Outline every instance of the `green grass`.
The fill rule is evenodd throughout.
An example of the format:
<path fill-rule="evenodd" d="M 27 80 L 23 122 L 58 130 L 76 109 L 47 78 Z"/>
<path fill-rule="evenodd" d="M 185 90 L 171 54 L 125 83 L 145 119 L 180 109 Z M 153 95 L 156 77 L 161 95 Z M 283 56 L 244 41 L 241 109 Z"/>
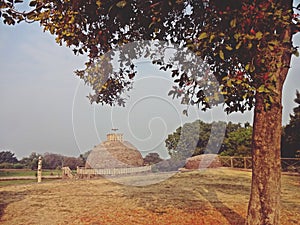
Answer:
<path fill-rule="evenodd" d="M 23 169 L 1 169 L 0 172 L 0 177 L 14 177 L 31 176 L 36 176 L 37 171 L 33 170 Z M 59 170 L 43 170 L 42 173 L 43 176 L 49 176 L 53 175 L 54 176 L 61 175 L 61 171 Z"/>

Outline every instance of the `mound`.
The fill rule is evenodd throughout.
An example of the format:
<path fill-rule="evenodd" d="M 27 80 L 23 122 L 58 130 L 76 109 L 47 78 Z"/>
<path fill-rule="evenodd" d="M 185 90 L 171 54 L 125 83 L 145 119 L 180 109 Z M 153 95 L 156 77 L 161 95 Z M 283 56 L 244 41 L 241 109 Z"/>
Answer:
<path fill-rule="evenodd" d="M 86 164 L 86 168 L 119 168 L 138 167 L 143 166 L 144 162 L 143 163 L 143 158 L 140 152 L 132 144 L 127 141 L 118 141 L 120 140 L 111 141 L 109 140 L 102 143 L 95 147 L 89 155 Z"/>
<path fill-rule="evenodd" d="M 218 155 L 214 154 L 202 154 L 204 155 L 199 155 L 192 157 L 188 158 L 186 161 L 185 168 L 188 169 L 193 169 L 210 168 L 214 168 L 221 167 L 221 163 L 218 157 Z"/>

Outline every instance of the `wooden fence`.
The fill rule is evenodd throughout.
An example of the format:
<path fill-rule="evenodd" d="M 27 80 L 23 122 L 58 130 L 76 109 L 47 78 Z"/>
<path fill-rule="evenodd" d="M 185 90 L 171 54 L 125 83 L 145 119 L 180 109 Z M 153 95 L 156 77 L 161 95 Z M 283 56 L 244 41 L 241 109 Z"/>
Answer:
<path fill-rule="evenodd" d="M 220 156 L 219 159 L 222 165 L 222 166 L 226 167 L 237 168 L 251 169 L 252 167 L 252 158 L 250 157 L 232 157 Z M 281 160 L 282 170 L 285 171 L 300 172 L 300 158 L 281 158 Z"/>
<path fill-rule="evenodd" d="M 62 178 L 65 179 L 69 178 L 73 178 L 74 176 L 71 169 L 68 167 L 62 167 Z"/>
<path fill-rule="evenodd" d="M 151 166 L 144 166 L 142 167 L 123 168 L 112 168 L 94 169 L 87 169 L 83 167 L 77 167 L 77 175 L 81 177 L 82 176 L 101 175 L 118 175 L 129 174 L 145 172 L 150 172 L 151 170 Z"/>

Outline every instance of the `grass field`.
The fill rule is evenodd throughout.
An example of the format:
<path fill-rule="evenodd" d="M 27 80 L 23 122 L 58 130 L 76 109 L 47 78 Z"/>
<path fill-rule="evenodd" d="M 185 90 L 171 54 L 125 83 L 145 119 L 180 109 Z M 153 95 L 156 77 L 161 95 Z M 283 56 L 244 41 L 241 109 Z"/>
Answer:
<path fill-rule="evenodd" d="M 26 184 L 32 184 L 37 182 L 35 178 L 36 178 L 36 171 L 32 170 L 24 169 L 0 169 L 0 187 L 13 185 Z M 47 182 L 53 180 L 48 178 L 50 177 L 54 178 L 60 176 L 61 176 L 61 170 L 43 170 L 42 175 L 48 177 L 45 179 L 44 177 L 43 182 Z M 3 180 L 7 178 L 12 178 L 14 179 L 5 180 Z"/>
<path fill-rule="evenodd" d="M 0 177 L 11 177 L 28 176 L 36 176 L 36 170 L 22 169 L 0 169 Z M 54 176 L 61 175 L 61 170 L 43 170 L 43 174 L 44 176 L 48 176 L 52 175 Z"/>
<path fill-rule="evenodd" d="M 88 180 L 64 180 L 47 182 L 39 184 L 13 185 L 0 187 L 0 224 L 42 224 L 73 224 L 130 225 L 135 224 L 140 225 L 153 224 L 203 225 L 207 224 L 216 225 L 239 225 L 244 223 L 250 191 L 251 173 L 242 171 L 227 169 L 207 169 L 209 170 L 179 173 L 161 183 L 139 187 L 122 185 L 103 178 Z M 281 225 L 293 225 L 300 224 L 300 177 L 283 175 L 282 184 L 282 202 Z M 121 182 L 130 180 L 134 182 L 155 179 L 159 176 L 163 176 L 167 174 L 154 174 L 131 177 L 115 178 L 115 181 Z"/>

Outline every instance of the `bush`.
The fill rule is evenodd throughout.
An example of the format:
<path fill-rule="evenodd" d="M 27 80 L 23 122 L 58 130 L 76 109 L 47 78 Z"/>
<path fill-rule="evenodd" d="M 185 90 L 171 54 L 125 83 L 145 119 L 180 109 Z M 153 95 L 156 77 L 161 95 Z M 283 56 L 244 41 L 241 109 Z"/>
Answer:
<path fill-rule="evenodd" d="M 5 162 L 0 164 L 0 169 L 13 169 L 14 168 L 14 164 L 13 163 L 9 163 Z"/>
<path fill-rule="evenodd" d="M 16 169 L 24 169 L 25 167 L 26 166 L 20 163 L 15 163 L 17 164 L 13 164 L 13 168 Z"/>

